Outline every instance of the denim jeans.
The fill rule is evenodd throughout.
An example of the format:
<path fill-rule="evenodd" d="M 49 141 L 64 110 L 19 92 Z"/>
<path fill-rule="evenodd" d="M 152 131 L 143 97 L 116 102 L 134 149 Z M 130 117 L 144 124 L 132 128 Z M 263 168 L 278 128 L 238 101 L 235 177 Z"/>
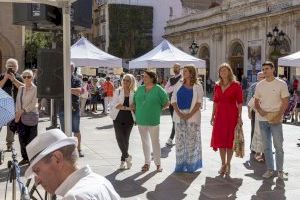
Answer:
<path fill-rule="evenodd" d="M 271 124 L 266 121 L 260 121 L 259 124 L 261 132 L 263 142 L 265 158 L 267 167 L 270 170 L 274 170 L 274 162 L 272 148 L 272 135 L 273 137 L 273 141 L 275 150 L 276 168 L 277 171 L 283 171 L 283 161 L 284 157 L 283 144 L 283 136 L 282 123 L 276 124 Z"/>

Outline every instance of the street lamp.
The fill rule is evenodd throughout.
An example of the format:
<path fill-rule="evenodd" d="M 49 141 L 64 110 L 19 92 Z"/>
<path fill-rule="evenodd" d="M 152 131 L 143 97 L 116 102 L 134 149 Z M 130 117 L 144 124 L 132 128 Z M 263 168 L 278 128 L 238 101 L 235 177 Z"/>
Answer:
<path fill-rule="evenodd" d="M 189 48 L 191 51 L 191 55 L 194 55 L 192 56 L 196 55 L 199 49 L 199 47 L 195 41 L 194 40 Z"/>
<path fill-rule="evenodd" d="M 274 47 L 274 49 L 270 56 L 271 60 L 273 60 L 274 61 L 276 73 L 278 74 L 278 62 L 277 60 L 279 56 L 280 58 L 281 53 L 279 48 L 282 44 L 283 45 L 285 35 L 287 35 L 281 30 L 280 32 L 277 26 L 275 26 L 274 30 L 273 28 L 273 33 L 270 32 L 266 34 L 267 40 L 268 43 L 270 47 Z"/>

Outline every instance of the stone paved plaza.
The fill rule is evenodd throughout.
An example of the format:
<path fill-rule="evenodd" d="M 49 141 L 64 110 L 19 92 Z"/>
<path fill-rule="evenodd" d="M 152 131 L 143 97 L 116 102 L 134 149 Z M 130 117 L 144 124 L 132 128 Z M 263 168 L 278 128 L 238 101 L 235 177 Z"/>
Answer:
<path fill-rule="evenodd" d="M 246 155 L 243 159 L 234 157 L 231 168 L 231 178 L 223 178 L 219 177 L 217 172 L 220 167 L 220 161 L 218 152 L 214 152 L 210 147 L 211 127 L 209 123 L 211 114 L 212 103 L 208 98 L 206 101 L 206 108 L 202 113 L 202 123 L 201 127 L 203 159 L 203 168 L 201 172 L 193 174 L 174 173 L 175 161 L 175 145 L 171 149 L 164 146 L 171 130 L 171 119 L 168 113 L 162 115 L 161 120 L 160 133 L 162 157 L 162 166 L 164 169 L 162 173 L 156 173 L 154 164 L 151 165 L 149 172 L 143 174 L 140 170 L 144 162 L 140 136 L 137 127 L 134 127 L 130 140 L 130 153 L 133 157 L 133 167 L 129 170 L 121 171 L 117 170 L 120 163 L 120 154 L 115 137 L 111 119 L 109 117 L 96 114 L 82 118 L 81 123 L 81 127 L 85 157 L 78 160 L 81 165 L 89 164 L 94 171 L 108 178 L 112 183 L 117 191 L 123 199 L 178 200 L 182 199 L 195 200 L 199 199 L 204 200 L 222 200 L 226 199 L 253 200 L 280 200 L 284 199 L 295 200 L 299 199 L 300 193 L 300 160 L 299 156 L 300 148 L 296 145 L 300 136 L 300 127 L 288 124 L 284 124 L 284 140 L 285 162 L 284 167 L 289 176 L 288 182 L 279 181 L 276 177 L 265 181 L 261 177 L 265 170 L 265 165 L 257 162 L 253 160 L 250 155 L 249 145 L 250 135 L 250 122 L 247 117 L 246 107 L 243 108 L 244 129 L 246 142 Z M 0 166 L 0 200 L 4 199 L 5 188 L 7 175 L 6 163 Z M 39 126 L 39 133 L 43 132 L 50 123 L 48 118 L 41 118 Z M 5 148 L 5 129 L 1 131 L 0 140 L 1 148 Z M 11 183 L 8 187 L 7 199 L 11 199 Z M 5 157 L 5 163 L 10 158 L 11 154 L 6 152 Z M 19 152 L 18 142 L 16 142 L 16 147 Z M 42 188 L 38 189 L 42 192 Z"/>

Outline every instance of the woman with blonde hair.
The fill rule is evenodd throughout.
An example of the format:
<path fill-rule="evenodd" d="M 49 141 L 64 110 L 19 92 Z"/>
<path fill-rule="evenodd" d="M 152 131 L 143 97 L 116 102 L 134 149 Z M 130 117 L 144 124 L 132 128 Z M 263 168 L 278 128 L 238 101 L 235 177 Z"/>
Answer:
<path fill-rule="evenodd" d="M 37 88 L 33 82 L 33 72 L 30 70 L 25 70 L 22 74 L 23 81 L 25 85 L 20 87 L 18 91 L 16 102 L 16 113 L 15 122 L 18 123 L 18 128 L 17 133 L 18 131 L 20 145 L 21 149 L 21 153 L 23 160 L 18 164 L 23 165 L 29 163 L 28 156 L 26 150 L 26 146 L 37 136 L 38 114 L 38 109 Z"/>
<path fill-rule="evenodd" d="M 135 118 L 132 108 L 133 103 L 133 99 L 136 88 L 136 81 L 133 75 L 129 74 L 125 74 L 122 80 L 122 86 L 114 92 L 113 100 L 112 101 L 110 111 L 111 109 L 110 116 L 113 120 L 113 123 L 115 131 L 116 138 L 120 149 L 122 153 L 121 160 L 120 169 L 130 169 L 132 165 L 132 156 L 128 154 L 129 140 L 130 134 L 134 124 Z"/>
<path fill-rule="evenodd" d="M 176 146 L 176 163 L 175 172 L 186 172 L 191 173 L 196 171 L 202 167 L 202 154 L 200 124 L 201 126 L 201 107 L 203 95 L 203 88 L 201 84 L 197 80 L 197 75 L 195 67 L 193 65 L 189 65 L 184 67 L 183 72 L 183 81 L 175 88 L 171 99 L 171 103 L 175 111 L 173 116 L 173 120 L 175 124 Z"/>
<path fill-rule="evenodd" d="M 219 149 L 222 164 L 218 174 L 230 176 L 230 166 L 233 153 L 233 147 L 234 133 L 237 123 L 241 123 L 242 121 L 241 115 L 242 111 L 242 106 L 243 100 L 242 89 L 239 82 L 237 82 L 232 70 L 229 64 L 224 63 L 220 65 L 218 72 L 219 76 L 219 80 L 216 84 L 214 90 L 214 99 L 213 110 L 211 120 L 211 124 L 213 127 L 211 142 L 211 147 L 216 151 Z"/>

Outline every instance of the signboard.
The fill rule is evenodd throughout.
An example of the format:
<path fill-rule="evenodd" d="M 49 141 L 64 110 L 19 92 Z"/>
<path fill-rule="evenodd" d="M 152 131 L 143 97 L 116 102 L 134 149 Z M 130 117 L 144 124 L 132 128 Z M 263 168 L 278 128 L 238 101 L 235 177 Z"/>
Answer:
<path fill-rule="evenodd" d="M 257 78 L 256 76 L 259 71 L 261 71 L 261 64 L 262 66 L 261 59 L 261 47 L 262 41 L 260 40 L 255 40 L 253 41 L 249 41 L 248 44 L 248 54 L 247 73 L 247 78 L 249 82 L 256 82 Z"/>

